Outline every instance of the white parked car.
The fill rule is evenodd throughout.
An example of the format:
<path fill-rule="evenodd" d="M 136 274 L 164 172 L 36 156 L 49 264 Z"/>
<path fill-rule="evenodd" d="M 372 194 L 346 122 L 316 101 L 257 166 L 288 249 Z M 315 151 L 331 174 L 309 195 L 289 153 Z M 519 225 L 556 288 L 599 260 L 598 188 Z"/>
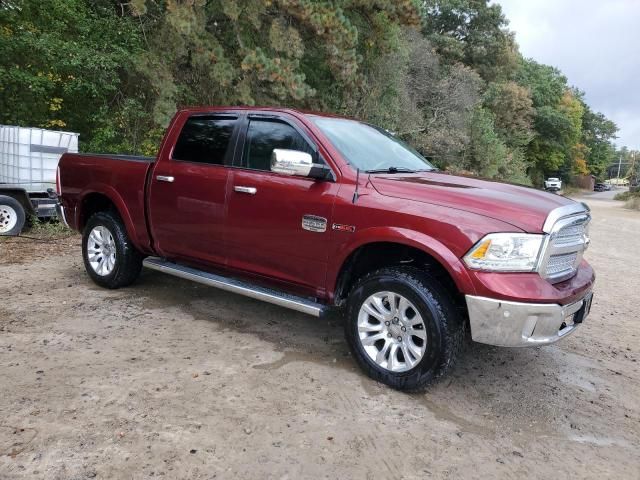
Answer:
<path fill-rule="evenodd" d="M 551 177 L 546 180 L 545 180 L 544 184 L 545 190 L 552 191 L 558 191 L 562 189 L 562 182 L 559 178 Z"/>

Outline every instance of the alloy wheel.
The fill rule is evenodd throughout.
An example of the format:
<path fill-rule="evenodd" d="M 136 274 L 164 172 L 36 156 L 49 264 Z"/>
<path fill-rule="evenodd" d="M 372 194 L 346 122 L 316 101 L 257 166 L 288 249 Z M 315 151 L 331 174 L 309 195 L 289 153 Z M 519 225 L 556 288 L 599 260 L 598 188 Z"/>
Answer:
<path fill-rule="evenodd" d="M 424 356 L 427 344 L 427 333 L 424 320 L 416 307 L 405 297 L 397 293 L 389 291 L 381 291 L 369 296 L 363 303 L 359 311 L 357 324 L 359 340 L 364 350 L 372 361 L 382 368 L 394 372 L 405 372 L 416 366 Z"/>
<path fill-rule="evenodd" d="M 92 269 L 99 275 L 104 276 L 108 275 L 114 270 L 116 262 L 116 245 L 112 234 L 105 226 L 95 226 L 92 230 L 87 240 L 87 253 L 88 261 Z"/>

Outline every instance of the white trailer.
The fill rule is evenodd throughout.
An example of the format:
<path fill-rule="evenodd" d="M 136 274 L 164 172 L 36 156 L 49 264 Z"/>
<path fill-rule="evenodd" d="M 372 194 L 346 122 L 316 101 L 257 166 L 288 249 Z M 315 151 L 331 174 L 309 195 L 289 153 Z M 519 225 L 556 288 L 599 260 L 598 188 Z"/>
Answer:
<path fill-rule="evenodd" d="M 55 208 L 55 200 L 50 199 L 47 189 L 55 189 L 58 161 L 64 152 L 78 152 L 78 133 L 13 126 L 0 125 L 0 235 L 18 235 L 24 226 L 27 213 L 42 218 L 54 217 L 56 213 Z"/>

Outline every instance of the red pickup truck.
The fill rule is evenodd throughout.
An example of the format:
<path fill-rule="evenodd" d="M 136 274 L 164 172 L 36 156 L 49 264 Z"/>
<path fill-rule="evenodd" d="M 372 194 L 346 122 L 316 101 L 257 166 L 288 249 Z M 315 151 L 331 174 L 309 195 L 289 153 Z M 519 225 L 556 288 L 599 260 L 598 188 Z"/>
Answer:
<path fill-rule="evenodd" d="M 60 161 L 57 181 L 60 215 L 70 227 L 83 233 L 83 257 L 88 274 L 99 286 L 121 288 L 135 281 L 143 266 L 317 316 L 337 307 L 345 311 L 346 338 L 357 361 L 371 377 L 401 390 L 420 390 L 451 368 L 469 330 L 473 341 L 502 346 L 532 346 L 550 344 L 574 331 L 589 313 L 595 272 L 582 257 L 588 245 L 589 208 L 581 203 L 533 189 L 441 173 L 418 153 L 383 129 L 351 119 L 279 108 L 213 108 L 182 109 L 171 122 L 156 158 L 65 153 Z"/>

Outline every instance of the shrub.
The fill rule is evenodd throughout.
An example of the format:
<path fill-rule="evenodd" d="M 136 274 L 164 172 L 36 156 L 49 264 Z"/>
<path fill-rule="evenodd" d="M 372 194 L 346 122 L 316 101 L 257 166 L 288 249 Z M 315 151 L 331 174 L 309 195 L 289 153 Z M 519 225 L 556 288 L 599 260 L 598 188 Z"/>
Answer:
<path fill-rule="evenodd" d="M 640 198 L 640 191 L 625 191 L 627 192 L 622 192 L 615 195 L 614 199 L 616 200 L 623 201 L 627 201 L 634 198 Z"/>
<path fill-rule="evenodd" d="M 640 195 L 636 195 L 632 197 L 625 203 L 624 207 L 628 209 L 639 210 L 640 210 Z"/>

